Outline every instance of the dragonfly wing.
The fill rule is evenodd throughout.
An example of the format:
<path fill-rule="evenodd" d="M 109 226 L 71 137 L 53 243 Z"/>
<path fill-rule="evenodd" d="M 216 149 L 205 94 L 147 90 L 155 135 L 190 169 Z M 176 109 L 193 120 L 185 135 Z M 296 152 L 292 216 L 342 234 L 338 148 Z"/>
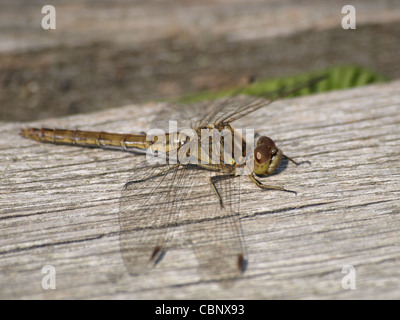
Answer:
<path fill-rule="evenodd" d="M 151 123 L 151 128 L 158 128 L 168 132 L 169 130 L 169 121 L 177 121 L 177 129 L 204 127 L 210 124 L 214 124 L 220 119 L 224 118 L 228 114 L 236 115 L 239 111 L 245 107 L 253 104 L 259 102 L 265 103 L 270 101 L 262 98 L 240 95 L 224 98 L 212 101 L 199 102 L 183 106 L 184 105 L 172 105 L 164 109 L 158 114 L 156 119 Z"/>
<path fill-rule="evenodd" d="M 243 109 L 249 106 L 257 105 L 261 103 L 267 104 L 271 101 L 261 98 L 252 96 L 239 95 L 214 101 L 212 106 L 204 110 L 205 114 L 201 119 L 198 126 L 203 127 L 209 124 L 217 124 L 223 120 L 228 119 L 232 116 L 237 114 Z M 232 122 L 228 120 L 227 122 Z"/>
<path fill-rule="evenodd" d="M 177 129 L 180 130 L 184 128 L 192 128 L 194 124 L 199 122 L 199 120 L 204 114 L 204 110 L 208 108 L 210 103 L 209 101 L 205 102 L 200 102 L 187 105 L 183 105 L 177 104 L 169 105 L 163 109 L 158 113 L 156 118 L 151 122 L 151 128 L 157 128 L 161 129 L 166 132 L 170 132 L 169 121 L 177 121 Z"/>
<path fill-rule="evenodd" d="M 215 183 L 222 198 L 224 207 L 221 207 L 220 202 L 212 188 L 209 180 L 212 175 L 220 175 L 224 173 L 207 171 L 196 166 L 182 166 L 178 167 L 168 166 L 138 168 L 122 192 L 120 203 L 120 249 L 125 264 L 130 274 L 142 274 L 155 264 L 167 249 L 181 246 L 189 242 L 192 243 L 200 268 L 207 279 L 219 280 L 234 279 L 240 275 L 245 257 L 239 218 L 239 207 L 240 185 L 231 182 L 233 178 L 221 180 Z M 172 236 L 178 232 L 177 238 Z"/>
<path fill-rule="evenodd" d="M 127 268 L 130 274 L 139 274 L 144 272 L 150 268 L 159 261 L 168 248 L 172 247 L 173 234 L 179 223 L 179 211 L 180 201 L 184 201 L 185 193 L 179 186 L 179 182 L 183 177 L 183 170 L 173 165 L 165 165 L 163 166 L 154 166 L 140 167 L 135 169 L 135 173 L 130 179 L 123 189 L 120 201 L 120 211 L 119 215 L 120 231 L 120 248 L 122 257 Z"/>
<path fill-rule="evenodd" d="M 295 94 L 304 89 L 309 88 L 315 85 L 319 82 L 327 79 L 327 75 L 325 73 L 324 75 L 316 76 L 311 78 L 306 81 L 299 81 L 293 84 L 294 85 L 285 86 L 277 90 L 269 92 L 264 95 L 266 99 L 261 98 L 257 99 L 245 101 L 242 105 L 237 108 L 233 108 L 232 111 L 224 111 L 221 116 L 214 119 L 213 123 L 217 125 L 221 123 L 223 124 L 230 123 L 243 117 L 270 104 L 275 101 Z"/>
<path fill-rule="evenodd" d="M 165 116 L 159 117 L 159 119 L 167 119 L 176 120 L 183 125 L 178 127 L 204 127 L 210 124 L 216 125 L 230 123 L 268 105 L 277 100 L 297 93 L 303 89 L 315 86 L 319 81 L 326 80 L 327 75 L 316 76 L 304 81 L 299 81 L 291 85 L 285 86 L 273 91 L 265 93 L 264 98 L 252 96 L 238 95 L 244 88 L 237 91 L 237 94 L 224 98 L 212 101 L 197 103 L 185 106 L 176 106 L 165 110 Z M 171 109 L 174 110 L 175 117 L 171 117 Z M 181 122 L 180 119 L 191 119 L 185 122 Z"/>
<path fill-rule="evenodd" d="M 220 176 L 227 179 L 222 179 L 214 183 L 223 201 L 223 208 L 208 179 L 199 188 L 196 193 L 201 196 L 201 200 L 191 197 L 188 204 L 191 208 L 188 212 L 188 218 L 190 222 L 186 224 L 187 232 L 189 236 L 197 259 L 204 278 L 222 281 L 224 282 L 233 280 L 240 276 L 244 268 L 246 257 L 243 242 L 243 236 L 240 224 L 239 215 L 240 191 L 240 177 L 234 177 Z M 211 175 L 221 175 L 222 173 L 216 172 Z"/>

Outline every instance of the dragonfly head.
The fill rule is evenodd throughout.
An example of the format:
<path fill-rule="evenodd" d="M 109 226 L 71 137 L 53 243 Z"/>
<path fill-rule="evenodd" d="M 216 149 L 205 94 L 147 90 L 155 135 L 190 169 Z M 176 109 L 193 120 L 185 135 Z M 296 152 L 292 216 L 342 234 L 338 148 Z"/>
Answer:
<path fill-rule="evenodd" d="M 282 151 L 277 148 L 273 140 L 265 136 L 263 136 L 258 139 L 256 146 L 254 150 L 254 167 L 253 172 L 257 175 L 265 175 L 272 174 L 278 167 L 282 158 Z"/>

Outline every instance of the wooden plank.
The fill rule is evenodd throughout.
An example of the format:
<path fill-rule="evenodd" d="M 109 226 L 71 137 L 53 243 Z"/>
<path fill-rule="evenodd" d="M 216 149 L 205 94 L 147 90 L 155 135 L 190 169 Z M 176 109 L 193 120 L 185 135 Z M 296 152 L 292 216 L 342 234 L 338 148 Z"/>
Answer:
<path fill-rule="evenodd" d="M 136 132 L 149 129 L 151 121 L 166 104 L 134 105 L 111 110 L 32 123 L 2 123 L 0 141 L 0 298 L 76 298 L 80 299 L 103 298 L 170 299 L 187 298 L 255 298 L 379 298 L 400 299 L 399 192 L 400 188 L 400 81 L 390 83 L 281 101 L 238 121 L 236 127 L 254 129 L 273 138 L 286 154 L 300 161 L 309 160 L 311 165 L 296 166 L 284 163 L 279 173 L 266 179 L 269 184 L 284 186 L 298 192 L 297 196 L 280 192 L 263 192 L 245 179 L 241 180 L 241 222 L 249 260 L 246 272 L 228 289 L 215 282 L 203 281 L 197 269 L 197 261 L 189 246 L 171 250 L 156 267 L 144 275 L 133 277 L 127 274 L 119 250 L 119 232 L 118 213 L 121 190 L 134 168 L 144 158 L 121 152 L 42 144 L 18 136 L 19 129 L 29 126 L 61 127 L 122 132 Z M 42 290 L 42 267 L 50 264 L 56 269 L 56 290 Z M 354 266 L 356 274 L 356 289 L 343 290 L 343 266 Z"/>

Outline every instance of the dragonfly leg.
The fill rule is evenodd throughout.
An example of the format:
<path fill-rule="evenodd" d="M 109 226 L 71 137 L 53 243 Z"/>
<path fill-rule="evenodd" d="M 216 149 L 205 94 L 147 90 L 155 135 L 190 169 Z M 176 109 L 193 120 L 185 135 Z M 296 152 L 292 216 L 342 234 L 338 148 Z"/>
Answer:
<path fill-rule="evenodd" d="M 180 164 L 177 164 L 167 169 L 160 172 L 147 177 L 143 179 L 131 181 L 127 182 L 124 186 L 124 190 L 125 189 L 131 185 L 135 183 L 138 183 L 146 181 L 154 178 L 165 174 L 172 170 L 173 170 L 178 167 L 179 167 Z"/>
<path fill-rule="evenodd" d="M 298 194 L 296 193 L 298 192 L 294 191 L 285 189 L 281 187 L 265 185 L 260 182 L 260 181 L 255 178 L 253 174 L 250 174 L 249 176 L 251 181 L 253 182 L 259 187 L 263 189 L 277 190 L 282 191 Z"/>
<path fill-rule="evenodd" d="M 228 179 L 234 177 L 234 174 L 230 174 L 228 175 L 222 175 L 214 176 L 210 177 L 210 182 L 214 191 L 218 198 L 220 203 L 220 205 L 223 209 L 224 205 L 222 199 L 215 184 L 218 181 Z"/>

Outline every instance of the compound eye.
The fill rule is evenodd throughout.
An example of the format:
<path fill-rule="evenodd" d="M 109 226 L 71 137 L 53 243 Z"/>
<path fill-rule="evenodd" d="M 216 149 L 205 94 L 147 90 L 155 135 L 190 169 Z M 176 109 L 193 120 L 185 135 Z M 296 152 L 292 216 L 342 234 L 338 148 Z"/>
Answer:
<path fill-rule="evenodd" d="M 262 136 L 258 139 L 257 144 L 258 145 L 263 145 L 261 144 L 267 145 L 271 150 L 272 148 L 272 150 L 276 148 L 276 146 L 273 140 L 270 138 L 266 136 Z"/>
<path fill-rule="evenodd" d="M 269 163 L 271 159 L 271 148 L 264 144 L 261 145 L 258 145 L 254 150 L 255 161 L 259 164 L 262 164 Z"/>

